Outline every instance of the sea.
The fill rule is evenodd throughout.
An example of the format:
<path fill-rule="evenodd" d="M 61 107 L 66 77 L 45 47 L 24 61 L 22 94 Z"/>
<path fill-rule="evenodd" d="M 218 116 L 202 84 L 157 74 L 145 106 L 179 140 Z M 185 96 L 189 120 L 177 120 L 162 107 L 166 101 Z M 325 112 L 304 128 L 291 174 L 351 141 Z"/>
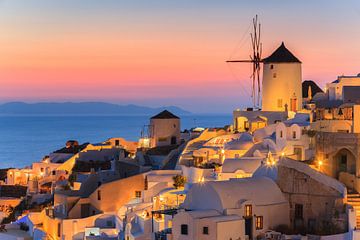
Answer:
<path fill-rule="evenodd" d="M 31 165 L 32 163 L 40 160 L 46 155 L 65 146 L 66 140 L 76 140 L 80 143 L 90 142 L 91 143 L 97 143 L 102 142 L 112 137 L 122 137 L 128 140 L 137 141 L 141 135 L 141 131 L 145 125 L 149 124 L 149 116 L 47 116 L 33 116 L 0 116 L 0 169 L 5 168 L 20 168 Z M 188 115 L 186 116 L 181 116 L 181 126 L 182 130 L 197 127 L 222 127 L 226 125 L 232 124 L 232 115 Z"/>

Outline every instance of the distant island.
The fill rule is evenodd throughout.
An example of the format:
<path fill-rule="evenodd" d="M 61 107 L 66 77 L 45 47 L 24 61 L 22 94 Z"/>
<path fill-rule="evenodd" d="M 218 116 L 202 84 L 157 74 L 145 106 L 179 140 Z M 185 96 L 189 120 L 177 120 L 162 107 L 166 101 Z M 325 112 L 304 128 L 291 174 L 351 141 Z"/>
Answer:
<path fill-rule="evenodd" d="M 158 113 L 166 109 L 178 115 L 188 115 L 192 113 L 175 106 L 167 106 L 155 108 L 148 107 L 130 104 L 131 105 L 121 105 L 109 103 L 101 102 L 42 102 L 36 103 L 14 102 L 9 102 L 0 105 L 0 115 L 150 115 Z"/>

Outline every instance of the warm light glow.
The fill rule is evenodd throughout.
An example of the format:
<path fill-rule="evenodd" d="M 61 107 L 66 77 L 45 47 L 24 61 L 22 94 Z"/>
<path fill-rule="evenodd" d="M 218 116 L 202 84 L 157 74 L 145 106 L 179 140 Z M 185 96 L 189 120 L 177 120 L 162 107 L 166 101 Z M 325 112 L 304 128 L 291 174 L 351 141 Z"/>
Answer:
<path fill-rule="evenodd" d="M 224 154 L 225 152 L 224 148 L 223 150 L 222 148 L 221 153 Z"/>
<path fill-rule="evenodd" d="M 323 163 L 322 159 L 321 161 L 320 159 L 318 162 L 318 168 L 320 169 L 322 167 Z"/>
<path fill-rule="evenodd" d="M 285 156 L 285 153 L 283 152 L 282 151 L 281 156 Z"/>

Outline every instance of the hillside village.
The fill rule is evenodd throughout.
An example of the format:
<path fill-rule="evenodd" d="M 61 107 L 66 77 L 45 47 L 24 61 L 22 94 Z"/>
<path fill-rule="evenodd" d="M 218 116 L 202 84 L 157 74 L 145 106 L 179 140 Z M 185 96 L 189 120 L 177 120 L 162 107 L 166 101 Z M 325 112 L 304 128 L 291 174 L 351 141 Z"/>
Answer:
<path fill-rule="evenodd" d="M 79 143 L 75 140 L 67 141 L 65 147 L 51 153 L 28 168 L 8 170 L 0 186 L 0 209 L 3 215 L 0 230 L 0 239 L 41 239 L 66 240 L 101 239 L 150 240 L 185 240 L 302 239 L 360 239 L 360 76 L 340 76 L 334 81 L 330 81 L 323 90 L 313 81 L 303 81 L 300 60 L 282 43 L 270 56 L 264 59 L 262 102 L 262 109 L 247 108 L 233 110 L 233 123 L 217 128 L 197 128 L 181 131 L 181 118 L 166 110 L 150 118 L 148 127 L 137 143 L 114 137 L 99 143 Z"/>

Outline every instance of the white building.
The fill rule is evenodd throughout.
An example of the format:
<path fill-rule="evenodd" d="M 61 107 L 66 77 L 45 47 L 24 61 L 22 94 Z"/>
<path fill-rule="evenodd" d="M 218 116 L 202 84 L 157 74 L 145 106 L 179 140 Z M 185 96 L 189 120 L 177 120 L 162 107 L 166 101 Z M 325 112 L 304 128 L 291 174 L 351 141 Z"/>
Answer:
<path fill-rule="evenodd" d="M 150 133 L 151 147 L 174 145 L 181 143 L 180 142 L 180 135 L 181 137 L 180 128 L 181 130 L 180 123 L 180 118 L 168 111 L 166 109 L 160 113 L 150 118 Z"/>
<path fill-rule="evenodd" d="M 228 181 L 216 181 L 194 184 L 188 193 L 182 208 L 188 211 L 180 211 L 174 218 L 172 231 L 174 240 L 229 239 L 244 239 L 247 234 L 250 238 L 254 237 L 270 228 L 273 228 L 281 224 L 289 224 L 289 205 L 283 194 L 275 182 L 268 178 L 264 177 L 252 178 L 232 179 Z"/>
<path fill-rule="evenodd" d="M 301 62 L 297 57 L 295 57 L 285 46 L 283 42 L 280 47 L 274 51 L 271 55 L 263 60 L 263 70 L 262 93 L 262 111 L 285 111 L 285 106 L 287 105 L 289 110 L 295 112 L 302 109 L 302 85 Z"/>
<path fill-rule="evenodd" d="M 360 74 L 356 75 L 358 76 L 339 76 L 338 79 L 330 83 L 326 83 L 326 88 L 329 99 L 330 100 L 344 100 L 344 88 L 347 87 L 360 87 Z"/>

